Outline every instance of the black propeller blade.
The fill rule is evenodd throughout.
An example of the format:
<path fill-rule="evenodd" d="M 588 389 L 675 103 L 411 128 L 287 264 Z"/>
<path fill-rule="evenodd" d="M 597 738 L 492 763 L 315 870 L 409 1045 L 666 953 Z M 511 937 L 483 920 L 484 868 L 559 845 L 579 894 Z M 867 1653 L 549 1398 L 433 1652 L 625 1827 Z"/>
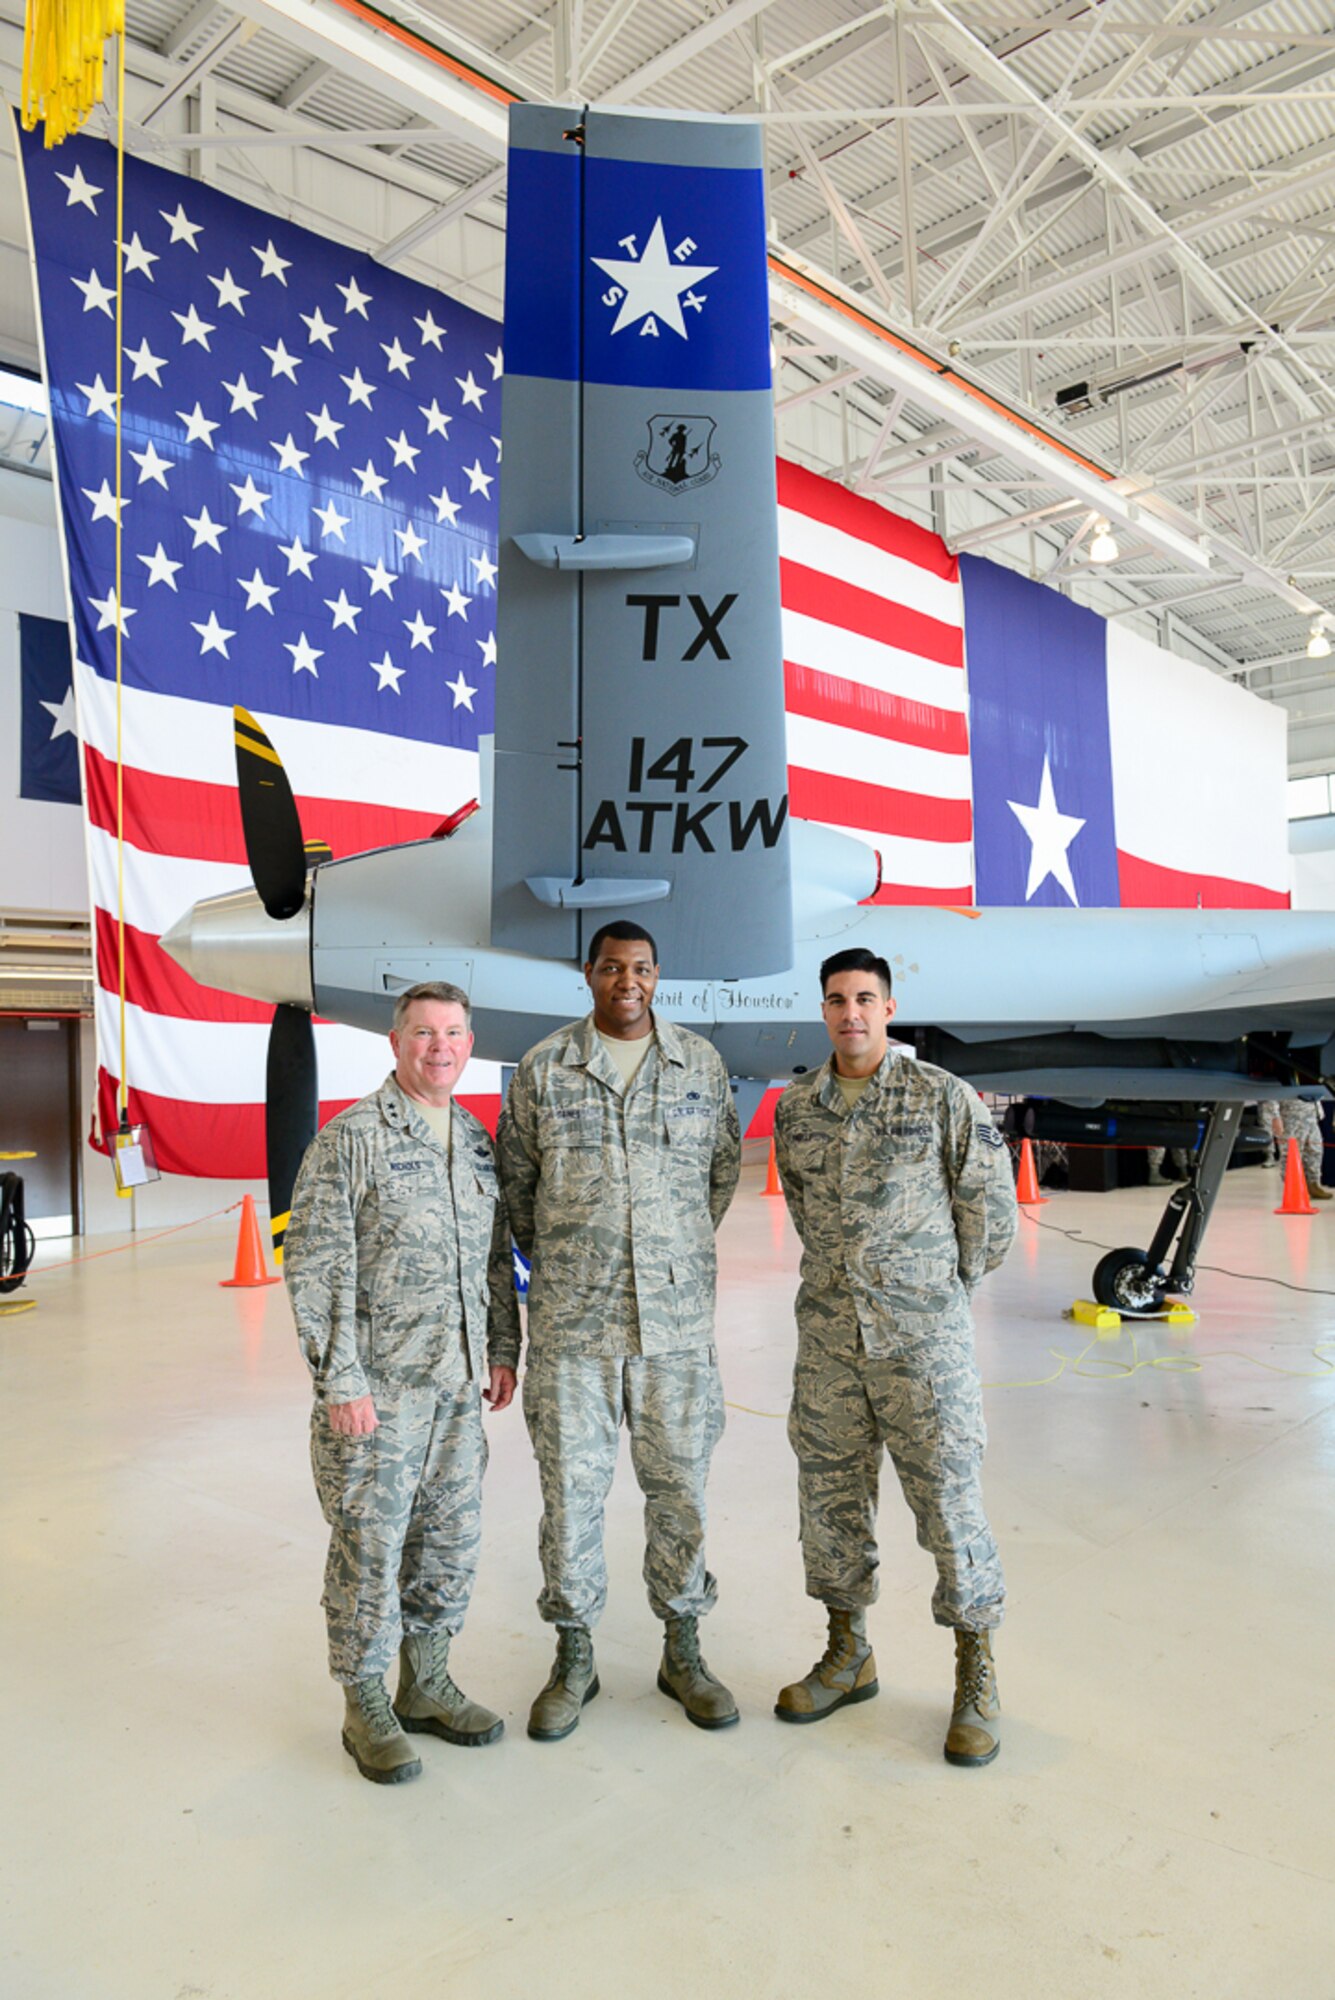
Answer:
<path fill-rule="evenodd" d="M 283 764 L 267 736 L 248 712 L 238 706 L 234 710 L 237 777 L 247 858 L 254 884 L 267 913 L 275 919 L 289 919 L 301 909 L 305 896 L 307 860 L 297 807 Z"/>
<path fill-rule="evenodd" d="M 294 1184 L 305 1150 L 316 1134 L 318 1113 L 317 1063 L 312 1017 L 305 1009 L 283 1003 L 276 1008 L 268 1045 L 266 1072 L 266 1143 L 271 1226 L 275 1263 L 281 1264 Z"/>

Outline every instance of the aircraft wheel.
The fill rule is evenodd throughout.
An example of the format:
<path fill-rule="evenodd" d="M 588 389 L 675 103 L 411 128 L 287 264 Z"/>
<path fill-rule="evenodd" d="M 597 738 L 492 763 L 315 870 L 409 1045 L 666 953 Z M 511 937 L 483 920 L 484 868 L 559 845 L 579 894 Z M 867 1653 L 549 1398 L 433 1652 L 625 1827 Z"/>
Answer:
<path fill-rule="evenodd" d="M 1098 1303 L 1116 1310 L 1135 1312 L 1156 1311 L 1162 1306 L 1165 1294 L 1161 1280 L 1151 1273 L 1145 1253 L 1139 1249 L 1128 1247 L 1111 1251 L 1101 1259 L 1094 1269 L 1092 1284 L 1095 1298 Z"/>

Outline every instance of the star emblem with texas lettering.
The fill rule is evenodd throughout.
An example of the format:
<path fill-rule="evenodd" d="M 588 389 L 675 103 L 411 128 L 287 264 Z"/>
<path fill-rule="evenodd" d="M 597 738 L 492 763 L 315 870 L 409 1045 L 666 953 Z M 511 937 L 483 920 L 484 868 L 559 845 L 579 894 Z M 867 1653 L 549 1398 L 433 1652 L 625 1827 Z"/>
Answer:
<path fill-rule="evenodd" d="M 641 333 L 658 335 L 661 323 L 685 340 L 688 336 L 683 307 L 701 312 L 708 296 L 694 289 L 720 267 L 692 264 L 687 261 L 697 247 L 688 236 L 669 253 L 661 215 L 656 219 L 642 254 L 638 254 L 636 235 L 622 237 L 618 246 L 628 254 L 619 259 L 592 257 L 591 261 L 613 281 L 602 297 L 604 305 L 620 307 L 611 330 L 614 335 L 639 321 Z"/>

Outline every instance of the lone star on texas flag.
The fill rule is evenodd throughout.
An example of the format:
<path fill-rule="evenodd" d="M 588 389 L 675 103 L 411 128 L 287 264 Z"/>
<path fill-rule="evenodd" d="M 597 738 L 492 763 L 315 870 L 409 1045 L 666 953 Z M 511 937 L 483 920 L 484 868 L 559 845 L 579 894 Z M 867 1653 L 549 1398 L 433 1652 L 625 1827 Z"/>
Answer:
<path fill-rule="evenodd" d="M 1023 805 L 1012 800 L 1007 801 L 1031 841 L 1031 856 L 1025 901 L 1030 900 L 1049 875 L 1065 890 L 1072 904 L 1079 906 L 1067 850 L 1086 823 L 1084 819 L 1061 813 L 1057 808 L 1049 761 L 1045 755 L 1038 804 L 1034 806 Z"/>

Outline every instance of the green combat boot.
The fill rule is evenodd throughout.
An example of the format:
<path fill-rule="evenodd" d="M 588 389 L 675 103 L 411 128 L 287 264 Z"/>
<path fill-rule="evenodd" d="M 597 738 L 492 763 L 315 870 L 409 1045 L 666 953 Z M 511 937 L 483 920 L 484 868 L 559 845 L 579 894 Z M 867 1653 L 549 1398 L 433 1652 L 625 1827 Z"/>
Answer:
<path fill-rule="evenodd" d="M 695 1617 L 668 1618 L 665 1624 L 664 1650 L 657 1678 L 658 1689 L 683 1706 L 690 1721 L 698 1727 L 712 1730 L 738 1723 L 739 1716 L 734 1697 L 710 1671 L 700 1653 L 697 1621 Z"/>
<path fill-rule="evenodd" d="M 384 1683 L 378 1676 L 345 1687 L 346 1712 L 341 1742 L 364 1778 L 381 1785 L 406 1782 L 420 1775 L 422 1766 L 396 1721 Z"/>
<path fill-rule="evenodd" d="M 546 1685 L 532 1705 L 527 1732 L 530 1738 L 541 1741 L 559 1740 L 569 1735 L 578 1725 L 582 1708 L 599 1693 L 600 1685 L 596 1671 L 590 1631 L 582 1625 L 558 1626 L 556 1659 Z"/>
<path fill-rule="evenodd" d="M 841 1707 L 869 1700 L 879 1692 L 875 1659 L 867 1639 L 865 1609 L 849 1610 L 828 1606 L 829 1636 L 825 1653 L 805 1677 L 781 1690 L 775 1706 L 775 1715 L 789 1723 L 806 1724 L 826 1717 Z"/>
<path fill-rule="evenodd" d="M 944 1746 L 945 1760 L 957 1766 L 976 1767 L 990 1763 L 1000 1752 L 1000 1706 L 988 1632 L 955 1631 L 956 1651 L 956 1684 L 951 1722 Z"/>
<path fill-rule="evenodd" d="M 393 1710 L 405 1730 L 432 1733 L 455 1745 L 474 1747 L 494 1743 L 503 1733 L 504 1723 L 498 1715 L 463 1695 L 449 1675 L 448 1664 L 451 1634 L 440 1626 L 425 1635 L 406 1635 L 400 1649 L 400 1676 Z"/>

